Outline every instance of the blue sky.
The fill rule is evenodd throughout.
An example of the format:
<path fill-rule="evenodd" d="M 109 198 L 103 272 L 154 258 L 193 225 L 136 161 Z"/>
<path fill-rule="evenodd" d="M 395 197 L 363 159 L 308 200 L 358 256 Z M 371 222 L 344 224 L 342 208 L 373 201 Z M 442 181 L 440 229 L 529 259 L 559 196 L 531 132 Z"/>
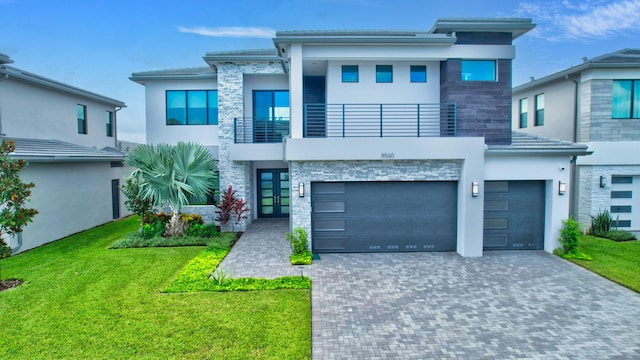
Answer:
<path fill-rule="evenodd" d="M 278 30 L 357 29 L 390 29 L 429 30 L 438 17 L 530 17 L 538 25 L 536 29 L 516 40 L 517 58 L 513 63 L 513 84 L 518 85 L 529 80 L 530 76 L 539 77 L 579 64 L 583 56 L 592 57 L 625 48 L 640 48 L 640 0 L 581 0 L 518 1 L 510 0 L 450 0 L 444 1 L 422 0 L 271 0 L 267 1 L 217 0 L 150 1 L 146 0 L 79 1 L 37 0 L 0 0 L 0 52 L 8 55 L 15 61 L 14 66 L 123 101 L 129 106 L 118 113 L 119 138 L 144 143 L 144 87 L 128 80 L 132 72 L 184 67 L 205 66 L 202 56 L 209 51 L 272 47 L 271 36 Z"/>

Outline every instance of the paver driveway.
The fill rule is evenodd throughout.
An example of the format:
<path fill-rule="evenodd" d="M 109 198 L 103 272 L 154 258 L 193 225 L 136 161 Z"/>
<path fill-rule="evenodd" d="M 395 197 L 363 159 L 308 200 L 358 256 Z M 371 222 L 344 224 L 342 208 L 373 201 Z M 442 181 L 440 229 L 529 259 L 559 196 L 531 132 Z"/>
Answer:
<path fill-rule="evenodd" d="M 463 258 L 453 253 L 324 254 L 310 267 L 292 267 L 287 263 L 288 245 L 282 234 L 288 229 L 288 222 L 259 220 L 253 223 L 221 265 L 239 276 L 274 277 L 304 273 L 312 278 L 312 350 L 314 359 L 506 359 L 515 358 L 550 359 L 640 359 L 640 295 L 552 255 L 539 251 L 488 252 L 481 258 Z"/>

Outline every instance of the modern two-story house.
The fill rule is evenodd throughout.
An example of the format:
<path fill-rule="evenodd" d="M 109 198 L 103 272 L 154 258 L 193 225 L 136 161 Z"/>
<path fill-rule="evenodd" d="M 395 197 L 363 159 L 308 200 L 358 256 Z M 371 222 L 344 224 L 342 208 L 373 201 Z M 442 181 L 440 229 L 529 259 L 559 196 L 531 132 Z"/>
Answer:
<path fill-rule="evenodd" d="M 594 151 L 592 156 L 576 158 L 573 168 L 574 181 L 572 201 L 572 213 L 584 227 L 589 226 L 591 217 L 601 211 L 609 210 L 618 228 L 636 232 L 640 230 L 640 157 L 640 107 L 640 49 L 625 49 L 590 59 L 584 58 L 583 63 L 513 88 L 513 127 L 521 132 L 586 144 Z"/>
<path fill-rule="evenodd" d="M 9 65 L 14 62 L 6 55 L 0 54 L 0 140 L 15 140 L 17 149 L 10 155 L 14 158 L 26 160 L 29 164 L 20 174 L 23 181 L 36 183 L 28 206 L 37 209 L 39 213 L 20 235 L 7 240 L 15 252 L 27 250 L 77 232 L 105 223 L 126 214 L 119 188 L 123 178 L 123 154 L 117 151 L 116 113 L 125 106 L 123 102 L 56 81 Z"/>
<path fill-rule="evenodd" d="M 133 73 L 131 79 L 146 87 L 148 143 L 198 141 L 209 147 L 218 160 L 221 188 L 231 185 L 251 204 L 253 218 L 288 217 L 292 228 L 303 227 L 310 236 L 313 252 L 456 251 L 463 256 L 481 256 L 484 250 L 513 249 L 544 249 L 549 251 L 558 246 L 557 239 L 562 220 L 568 217 L 568 190 L 570 158 L 589 153 L 586 146 L 511 132 L 511 63 L 515 55 L 514 40 L 534 27 L 530 19 L 439 19 L 430 31 L 279 31 L 273 41 L 274 49 L 206 53 L 204 59 L 208 67 Z"/>

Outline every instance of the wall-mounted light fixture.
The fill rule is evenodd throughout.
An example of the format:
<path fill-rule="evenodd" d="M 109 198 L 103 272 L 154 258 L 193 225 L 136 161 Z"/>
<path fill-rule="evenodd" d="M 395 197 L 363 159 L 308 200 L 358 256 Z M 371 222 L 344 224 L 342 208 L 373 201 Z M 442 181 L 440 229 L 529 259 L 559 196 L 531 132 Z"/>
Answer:
<path fill-rule="evenodd" d="M 600 180 L 599 185 L 602 189 L 603 188 L 606 186 L 606 180 L 605 176 L 600 176 Z"/>
<path fill-rule="evenodd" d="M 473 197 L 477 197 L 479 194 L 479 183 L 477 182 L 472 182 L 472 195 Z"/>
<path fill-rule="evenodd" d="M 299 194 L 299 197 L 304 197 L 304 184 L 305 183 L 301 182 L 300 181 L 298 190 Z"/>
<path fill-rule="evenodd" d="M 562 181 L 559 181 L 559 185 L 558 190 L 559 195 L 564 195 L 566 192 L 566 183 Z"/>

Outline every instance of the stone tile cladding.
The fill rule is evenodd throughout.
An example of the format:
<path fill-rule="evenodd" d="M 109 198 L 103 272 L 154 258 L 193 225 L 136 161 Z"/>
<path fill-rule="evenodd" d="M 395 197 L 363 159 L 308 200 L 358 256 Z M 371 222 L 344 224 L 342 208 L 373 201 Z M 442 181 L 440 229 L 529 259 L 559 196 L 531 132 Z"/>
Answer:
<path fill-rule="evenodd" d="M 281 63 L 274 62 L 254 63 L 232 62 L 215 63 L 217 69 L 219 126 L 219 155 L 220 185 L 222 191 L 231 185 L 238 191 L 237 195 L 252 205 L 252 194 L 255 189 L 251 162 L 232 162 L 229 156 L 230 147 L 234 142 L 234 118 L 243 117 L 244 101 L 243 74 L 280 74 L 284 73 Z M 252 219 L 247 219 L 235 230 L 244 230 Z"/>
<path fill-rule="evenodd" d="M 397 161 L 298 161 L 290 162 L 290 177 L 292 189 L 296 190 L 299 183 L 304 183 L 306 197 L 300 198 L 297 191 L 292 191 L 291 204 L 291 228 L 303 227 L 311 237 L 311 182 L 324 181 L 350 182 L 361 181 L 452 181 L 460 179 L 462 160 L 430 160 L 424 161 L 412 160 L 402 161 Z"/>
<path fill-rule="evenodd" d="M 613 80 L 604 80 L 596 79 L 582 82 L 581 87 L 580 102 L 579 137 L 578 142 L 602 141 L 640 141 L 640 121 L 632 119 L 612 119 L 612 98 Z"/>

